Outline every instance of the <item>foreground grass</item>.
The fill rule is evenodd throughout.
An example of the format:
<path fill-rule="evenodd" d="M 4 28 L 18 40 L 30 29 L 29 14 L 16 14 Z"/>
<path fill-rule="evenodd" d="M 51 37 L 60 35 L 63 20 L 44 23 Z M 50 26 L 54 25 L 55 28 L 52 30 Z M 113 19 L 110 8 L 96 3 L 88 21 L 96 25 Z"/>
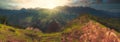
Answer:
<path fill-rule="evenodd" d="M 52 42 L 60 42 L 61 38 L 60 33 L 49 33 L 51 34 L 47 33 L 43 33 L 40 31 L 29 30 L 21 29 L 17 29 L 13 27 L 0 24 L 0 42 L 49 42 L 47 41 Z"/>

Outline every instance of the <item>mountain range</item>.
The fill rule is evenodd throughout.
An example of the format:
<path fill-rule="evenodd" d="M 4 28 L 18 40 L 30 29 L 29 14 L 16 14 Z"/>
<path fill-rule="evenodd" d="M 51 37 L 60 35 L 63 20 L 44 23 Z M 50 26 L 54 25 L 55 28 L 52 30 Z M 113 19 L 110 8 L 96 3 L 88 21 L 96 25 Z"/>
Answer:
<path fill-rule="evenodd" d="M 120 13 L 115 13 L 101 10 L 97 10 L 93 8 L 87 7 L 69 7 L 65 6 L 67 7 L 58 7 L 53 10 L 45 9 L 38 9 L 40 8 L 36 9 L 38 8 L 34 9 L 24 9 L 24 8 L 20 10 L 14 10 L 0 9 L 0 16 L 2 16 L 6 17 L 6 24 L 12 26 L 21 28 L 25 28 L 24 29 L 28 27 L 38 28 L 44 32 L 58 32 L 59 30 L 60 29 L 64 27 L 69 21 L 71 21 L 76 18 L 84 14 L 88 14 L 98 17 L 100 17 L 96 19 L 105 20 L 104 18 L 108 19 L 109 18 L 115 18 L 116 20 L 120 20 L 117 18 L 120 18 Z M 103 22 L 102 20 L 102 22 L 98 20 L 100 22 L 104 24 L 104 23 L 106 24 L 106 22 Z M 109 24 L 106 25 L 108 26 L 111 27 L 111 25 L 109 26 Z M 114 27 L 113 25 L 112 28 Z M 117 23 L 119 23 L 118 21 Z M 53 28 L 55 29 L 52 29 Z"/>

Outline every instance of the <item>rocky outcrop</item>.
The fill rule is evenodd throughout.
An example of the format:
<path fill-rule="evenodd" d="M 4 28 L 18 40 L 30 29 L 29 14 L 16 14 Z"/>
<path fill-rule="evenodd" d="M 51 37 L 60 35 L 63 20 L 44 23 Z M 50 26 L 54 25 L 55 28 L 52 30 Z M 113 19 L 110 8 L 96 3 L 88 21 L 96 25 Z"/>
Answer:
<path fill-rule="evenodd" d="M 120 38 L 119 40 L 118 35 L 116 35 L 115 31 L 104 26 L 96 22 L 92 21 L 89 22 L 84 26 L 80 29 L 73 29 L 72 32 L 67 33 L 63 33 L 62 35 L 63 37 L 62 38 L 62 42 L 76 42 L 74 41 L 83 42 L 120 42 Z"/>

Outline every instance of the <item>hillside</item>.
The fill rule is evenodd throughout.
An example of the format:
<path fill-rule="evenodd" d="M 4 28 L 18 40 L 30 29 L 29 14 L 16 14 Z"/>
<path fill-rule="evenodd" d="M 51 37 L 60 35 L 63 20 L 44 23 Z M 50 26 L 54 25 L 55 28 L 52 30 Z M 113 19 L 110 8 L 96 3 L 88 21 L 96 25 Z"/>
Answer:
<path fill-rule="evenodd" d="M 0 24 L 0 42 L 33 42 L 32 40 L 33 38 L 32 39 L 33 35 L 35 40 L 35 37 L 39 37 L 41 33 L 40 31 L 29 30 L 17 29 L 13 27 Z"/>
<path fill-rule="evenodd" d="M 18 27 L 24 29 L 30 26 L 35 28 L 39 28 L 40 30 L 44 32 L 49 32 L 44 29 L 49 29 L 49 27 L 53 27 L 54 29 L 53 23 L 56 23 L 57 26 L 55 26 L 59 29 L 65 25 L 67 24 L 67 22 L 71 21 L 79 16 L 83 14 L 90 14 L 95 16 L 100 17 L 104 19 L 104 18 L 111 18 L 110 17 L 114 18 L 118 18 L 117 21 L 120 21 L 119 19 L 120 15 L 119 13 L 110 12 L 102 10 L 97 10 L 93 8 L 89 7 L 72 7 L 67 6 L 63 7 L 58 7 L 52 10 L 46 9 L 37 8 L 35 9 L 24 9 L 24 8 L 20 10 L 14 10 L 0 9 L 0 23 L 4 21 L 6 21 L 6 24 L 9 25 L 16 27 Z M 106 19 L 105 20 L 106 22 L 104 23 L 109 25 L 107 25 L 108 26 L 110 27 L 112 25 L 118 24 L 116 25 L 118 26 L 114 26 L 110 28 L 116 28 L 120 27 L 119 24 L 120 26 L 120 22 L 119 23 L 117 22 L 118 23 L 114 22 L 112 24 L 112 22 L 106 23 L 109 21 L 106 21 Z M 4 19 L 1 19 L 1 17 L 3 17 L 4 15 Z M 111 24 L 110 26 L 109 23 L 111 23 Z M 117 29 L 116 29 L 117 31 L 119 30 Z M 52 32 L 51 29 L 50 31 Z M 116 21 L 115 19 L 114 21 Z M 103 20 L 102 21 L 103 23 Z"/>
<path fill-rule="evenodd" d="M 119 36 L 117 32 L 112 29 L 110 29 L 106 27 L 105 26 L 100 24 L 100 23 L 90 20 L 90 21 L 83 26 L 79 27 L 81 26 L 75 26 L 70 28 L 72 29 L 68 29 L 68 31 L 63 33 L 62 36 L 62 41 L 65 42 L 120 42 Z"/>
<path fill-rule="evenodd" d="M 49 42 L 47 41 L 51 42 L 56 41 L 56 42 L 60 42 L 60 33 L 55 33 L 51 34 L 53 33 L 49 34 L 43 33 L 39 30 L 37 29 L 28 28 L 30 29 L 17 29 L 10 26 L 8 26 L 0 24 L 0 42 Z"/>
<path fill-rule="evenodd" d="M 9 26 L 4 25 L 0 24 L 0 42 L 120 42 L 120 38 L 119 40 L 120 36 L 119 33 L 114 30 L 109 28 L 110 27 L 107 27 L 104 25 L 94 20 L 87 16 L 81 16 L 77 18 L 70 22 L 68 22 L 66 26 L 62 28 L 62 30 L 58 32 L 52 33 L 44 33 L 39 30 L 40 29 L 29 27 L 26 29 L 20 29 Z"/>

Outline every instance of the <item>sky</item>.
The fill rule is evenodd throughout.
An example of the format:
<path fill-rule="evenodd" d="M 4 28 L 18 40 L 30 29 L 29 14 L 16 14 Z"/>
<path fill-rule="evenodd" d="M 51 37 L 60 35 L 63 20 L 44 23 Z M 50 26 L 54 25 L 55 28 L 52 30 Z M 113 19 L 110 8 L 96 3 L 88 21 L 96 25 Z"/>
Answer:
<path fill-rule="evenodd" d="M 0 0 L 0 9 L 15 9 L 28 8 L 53 8 L 57 6 L 67 6 L 65 5 L 69 6 L 80 7 L 82 6 L 87 7 L 91 7 L 99 10 L 103 10 L 115 12 L 119 12 L 120 10 L 120 0 Z"/>
<path fill-rule="evenodd" d="M 97 2 L 90 5 L 92 6 L 89 7 L 97 8 L 95 9 L 108 11 L 115 12 L 120 12 L 120 0 L 97 0 Z"/>

